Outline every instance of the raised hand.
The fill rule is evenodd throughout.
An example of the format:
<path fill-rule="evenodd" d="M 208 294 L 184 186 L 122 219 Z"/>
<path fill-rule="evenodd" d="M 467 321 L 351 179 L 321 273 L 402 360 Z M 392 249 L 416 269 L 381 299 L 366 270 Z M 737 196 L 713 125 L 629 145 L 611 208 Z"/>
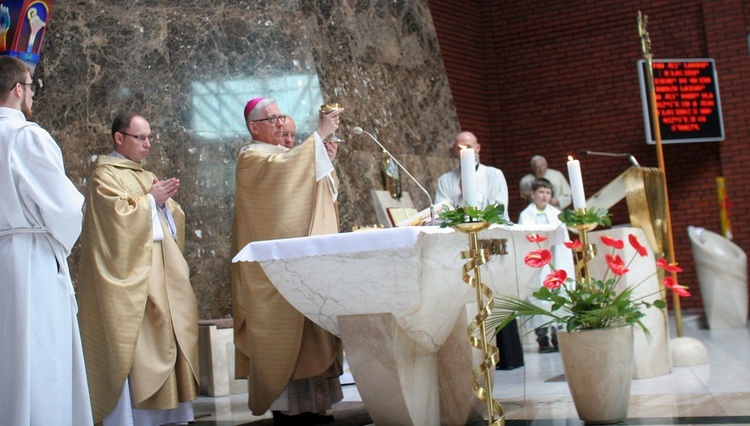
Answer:
<path fill-rule="evenodd" d="M 158 179 L 154 178 L 152 186 L 149 190 L 149 192 L 154 198 L 158 206 L 162 208 L 164 207 L 167 200 L 176 194 L 180 184 L 179 179 L 171 178 L 160 181 Z"/>

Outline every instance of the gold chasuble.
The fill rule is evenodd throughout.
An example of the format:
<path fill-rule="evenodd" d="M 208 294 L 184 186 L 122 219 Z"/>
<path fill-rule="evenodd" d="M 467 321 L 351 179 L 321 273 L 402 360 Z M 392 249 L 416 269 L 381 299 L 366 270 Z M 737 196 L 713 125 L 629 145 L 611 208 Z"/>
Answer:
<path fill-rule="evenodd" d="M 269 280 L 257 262 L 239 262 L 232 265 L 232 287 L 236 356 L 236 378 L 249 378 L 249 407 L 256 416 L 265 413 L 291 380 L 314 378 L 336 378 L 343 373 L 343 351 L 340 339 L 310 321 L 288 303 Z M 338 233 L 338 216 L 328 178 L 316 182 L 315 141 L 312 136 L 300 145 L 288 151 L 273 145 L 254 142 L 238 155 L 236 170 L 236 192 L 233 227 L 232 256 L 249 243 L 257 241 Z"/>
<path fill-rule="evenodd" d="M 171 409 L 196 398 L 199 385 L 197 336 L 198 332 L 197 302 L 190 282 L 188 266 L 182 254 L 184 243 L 184 213 L 178 204 L 171 199 L 166 203 L 174 219 L 178 236 L 176 241 L 162 217 L 161 222 L 164 237 L 163 241 L 153 241 L 151 202 L 147 195 L 155 177 L 153 173 L 143 170 L 140 163 L 117 157 L 105 155 L 99 157 L 87 188 L 86 209 L 81 244 L 78 287 L 79 319 L 95 423 L 99 422 L 114 409 L 128 376 L 133 407 L 141 409 Z"/>

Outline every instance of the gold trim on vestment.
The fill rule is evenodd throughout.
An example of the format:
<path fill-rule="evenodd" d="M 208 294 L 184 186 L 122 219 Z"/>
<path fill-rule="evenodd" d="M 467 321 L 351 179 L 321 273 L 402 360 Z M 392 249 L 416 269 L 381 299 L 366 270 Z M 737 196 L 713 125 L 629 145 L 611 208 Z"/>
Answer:
<path fill-rule="evenodd" d="M 278 397 L 292 378 L 298 379 L 339 374 L 343 350 L 339 339 L 312 323 L 286 301 L 269 280 L 257 262 L 240 262 L 232 265 L 232 291 L 236 354 L 235 375 L 239 378 L 249 378 L 249 407 L 255 415 L 262 415 Z M 233 224 L 232 257 L 249 242 L 335 233 L 338 232 L 337 213 L 327 178 L 316 182 L 315 161 L 315 142 L 312 136 L 292 150 L 272 153 L 251 148 L 239 154 L 236 169 L 236 194 Z"/>

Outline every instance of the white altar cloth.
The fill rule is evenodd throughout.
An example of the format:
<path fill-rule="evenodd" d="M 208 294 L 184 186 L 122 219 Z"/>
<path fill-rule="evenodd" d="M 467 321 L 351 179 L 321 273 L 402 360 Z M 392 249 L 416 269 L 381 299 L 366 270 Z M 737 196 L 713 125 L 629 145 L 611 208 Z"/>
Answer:
<path fill-rule="evenodd" d="M 468 249 L 467 235 L 452 230 L 433 227 L 406 227 L 349 233 L 256 242 L 248 244 L 232 261 L 258 261 L 271 281 L 285 298 L 308 318 L 335 335 L 339 335 L 338 317 L 344 315 L 390 313 L 411 339 L 434 354 L 446 340 L 464 306 L 475 301 L 475 291 L 463 282 L 460 269 L 466 261 L 460 258 L 460 252 Z M 508 255 L 492 255 L 489 261 L 482 269 L 482 281 L 496 293 L 509 294 L 525 297 L 539 287 L 538 270 L 519 262 L 528 252 L 538 248 L 537 244 L 528 242 L 525 236 L 536 232 L 550 239 L 541 245 L 545 247 L 564 241 L 567 230 L 562 226 L 493 226 L 479 234 L 479 239 L 506 239 Z"/>

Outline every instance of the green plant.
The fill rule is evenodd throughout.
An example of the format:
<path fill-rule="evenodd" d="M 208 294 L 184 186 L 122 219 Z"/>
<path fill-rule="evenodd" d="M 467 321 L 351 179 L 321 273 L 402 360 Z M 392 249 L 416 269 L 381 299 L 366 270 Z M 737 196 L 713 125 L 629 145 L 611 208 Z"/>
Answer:
<path fill-rule="evenodd" d="M 601 242 L 612 250 L 604 256 L 608 267 L 603 277 L 599 278 L 590 277 L 589 282 L 578 282 L 568 277 L 565 270 L 553 270 L 543 279 L 543 285 L 532 295 L 535 299 L 552 303 L 550 309 L 543 308 L 530 301 L 504 295 L 496 295 L 492 314 L 488 318 L 488 326 L 500 329 L 520 316 L 541 316 L 550 318 L 546 324 L 564 325 L 568 331 L 606 328 L 627 325 L 640 326 L 648 336 L 648 330 L 641 320 L 644 315 L 643 310 L 652 307 L 663 309 L 667 306 L 661 298 L 649 303 L 645 300 L 650 294 L 635 298 L 633 292 L 642 282 L 618 292 L 616 288 L 621 277 L 627 273 L 632 262 L 638 257 L 647 256 L 647 250 L 632 233 L 628 238 L 630 245 L 637 251 L 627 264 L 615 251 L 624 248 L 624 241 L 602 236 Z M 525 264 L 531 267 L 540 268 L 551 264 L 552 256 L 550 250 L 541 248 L 540 243 L 547 239 L 534 234 L 526 237 L 531 242 L 536 242 L 540 249 L 528 253 L 524 260 Z M 682 297 L 691 295 L 686 287 L 682 286 L 670 275 L 663 279 L 663 285 Z M 670 265 L 663 259 L 659 259 L 655 265 L 671 273 L 682 272 L 676 265 Z M 572 250 L 581 247 L 577 240 L 564 244 Z"/>
<path fill-rule="evenodd" d="M 560 213 L 558 217 L 563 223 L 570 227 L 574 227 L 584 225 L 596 224 L 600 226 L 611 226 L 611 217 L 607 209 L 602 209 L 588 208 L 590 209 L 574 210 L 568 209 Z"/>
<path fill-rule="evenodd" d="M 439 227 L 443 228 L 452 227 L 462 223 L 479 222 L 486 222 L 490 223 L 511 225 L 512 222 L 507 221 L 503 218 L 505 210 L 505 206 L 498 204 L 492 204 L 481 210 L 471 206 L 465 207 L 460 207 L 453 209 L 446 207 L 438 213 L 442 221 Z"/>

